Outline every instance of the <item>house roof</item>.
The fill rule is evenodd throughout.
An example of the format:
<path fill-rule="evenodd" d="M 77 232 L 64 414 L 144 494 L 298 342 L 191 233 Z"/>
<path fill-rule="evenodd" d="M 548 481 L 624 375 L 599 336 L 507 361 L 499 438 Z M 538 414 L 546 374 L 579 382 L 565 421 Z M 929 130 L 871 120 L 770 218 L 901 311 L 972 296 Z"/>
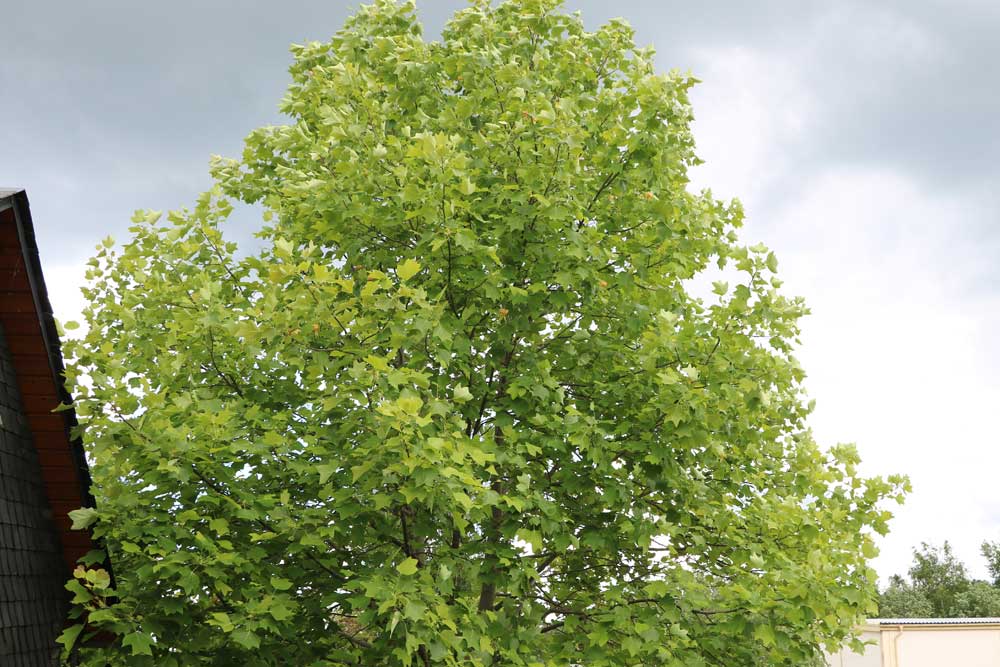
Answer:
<path fill-rule="evenodd" d="M 43 277 L 37 244 L 26 193 L 22 190 L 0 188 L 0 325 L 4 330 L 18 383 L 26 418 L 34 440 L 46 492 L 62 547 L 64 561 L 71 570 L 77 560 L 94 547 L 88 531 L 72 531 L 68 512 L 79 507 L 95 505 L 90 489 L 91 480 L 81 440 L 71 434 L 78 421 L 72 408 L 55 414 L 52 410 L 61 403 L 68 405 L 73 403 L 64 385 L 64 365 L 57 331 Z"/>

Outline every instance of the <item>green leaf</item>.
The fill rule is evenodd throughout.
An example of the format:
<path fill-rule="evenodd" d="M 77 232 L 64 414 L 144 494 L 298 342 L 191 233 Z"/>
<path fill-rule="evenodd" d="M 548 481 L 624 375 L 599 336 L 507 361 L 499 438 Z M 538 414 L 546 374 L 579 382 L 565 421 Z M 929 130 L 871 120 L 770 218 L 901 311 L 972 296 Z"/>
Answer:
<path fill-rule="evenodd" d="M 73 648 L 79 636 L 86 626 L 80 622 L 66 627 L 59 636 L 56 641 L 64 646 L 64 655 Z"/>
<path fill-rule="evenodd" d="M 88 528 L 97 521 L 99 515 L 95 508 L 78 508 L 67 513 L 72 522 L 71 527 L 72 530 L 83 530 Z"/>
<path fill-rule="evenodd" d="M 111 581 L 109 573 L 102 568 L 86 569 L 85 577 L 86 579 L 93 589 L 98 590 L 107 589 L 110 585 Z"/>
<path fill-rule="evenodd" d="M 517 538 L 531 545 L 533 553 L 537 554 L 542 551 L 543 544 L 543 540 L 541 535 L 538 531 L 526 529 L 522 529 L 517 532 Z"/>
<path fill-rule="evenodd" d="M 227 520 L 222 518 L 211 519 L 208 526 L 220 536 L 223 536 L 229 534 L 229 524 Z"/>
<path fill-rule="evenodd" d="M 399 573 L 407 576 L 415 574 L 418 568 L 418 561 L 413 558 L 407 558 L 397 565 L 396 568 Z"/>
<path fill-rule="evenodd" d="M 403 616 L 409 620 L 418 621 L 423 618 L 427 610 L 426 605 L 416 601 L 406 601 L 403 612 Z"/>
<path fill-rule="evenodd" d="M 414 260 L 409 258 L 400 263 L 396 268 L 396 274 L 404 281 L 408 280 L 418 273 L 421 269 L 421 265 Z"/>
<path fill-rule="evenodd" d="M 211 616 L 215 624 L 224 632 L 228 633 L 233 631 L 234 625 L 227 613 L 223 612 L 213 612 Z"/>
<path fill-rule="evenodd" d="M 467 196 L 473 194 L 476 190 L 476 186 L 469 178 L 465 178 L 460 181 L 458 188 L 461 193 Z"/>
<path fill-rule="evenodd" d="M 268 608 L 268 612 L 272 618 L 280 622 L 288 620 L 294 617 L 295 615 L 293 608 L 284 602 L 276 600 L 272 602 Z"/>
<path fill-rule="evenodd" d="M 473 396 L 468 388 L 463 385 L 457 385 L 453 391 L 453 400 L 456 402 L 463 403 L 473 399 Z"/>
<path fill-rule="evenodd" d="M 290 257 L 294 249 L 294 245 L 290 240 L 281 238 L 274 239 L 274 245 L 276 250 L 276 254 L 280 257 Z"/>
<path fill-rule="evenodd" d="M 245 628 L 241 628 L 232 632 L 231 635 L 232 639 L 240 645 L 247 649 L 256 649 L 260 647 L 260 639 L 256 634 Z"/>
<path fill-rule="evenodd" d="M 134 656 L 141 655 L 153 656 L 152 650 L 153 642 L 152 638 L 147 633 L 141 632 L 133 632 L 126 635 L 122 640 L 122 646 L 131 649 L 130 655 Z"/>
<path fill-rule="evenodd" d="M 768 625 L 758 625 L 754 630 L 754 636 L 766 646 L 774 646 L 776 642 L 776 637 L 773 628 Z"/>
<path fill-rule="evenodd" d="M 287 579 L 280 577 L 272 576 L 270 580 L 271 586 L 277 590 L 282 591 L 289 590 L 294 584 L 293 582 Z"/>
<path fill-rule="evenodd" d="M 642 646 L 641 640 L 635 637 L 627 637 L 622 642 L 622 647 L 627 651 L 630 656 L 637 656 L 641 650 Z"/>
<path fill-rule="evenodd" d="M 64 587 L 73 594 L 71 601 L 74 604 L 85 604 L 91 601 L 94 597 L 92 594 L 81 582 L 74 579 L 67 582 Z"/>
<path fill-rule="evenodd" d="M 319 480 L 320 484 L 325 484 L 330 478 L 334 474 L 339 470 L 340 466 L 333 463 L 328 463 L 324 464 L 316 465 L 316 469 L 319 474 Z"/>

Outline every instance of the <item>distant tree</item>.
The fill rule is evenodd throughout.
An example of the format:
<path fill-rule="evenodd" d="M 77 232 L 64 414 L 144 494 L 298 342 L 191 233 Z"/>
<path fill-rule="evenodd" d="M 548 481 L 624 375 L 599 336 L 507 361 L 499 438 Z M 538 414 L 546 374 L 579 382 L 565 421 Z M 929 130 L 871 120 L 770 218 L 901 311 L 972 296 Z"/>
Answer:
<path fill-rule="evenodd" d="M 967 589 L 956 596 L 953 609 L 948 616 L 955 617 L 1000 617 L 1000 589 L 984 581 L 972 581 Z"/>
<path fill-rule="evenodd" d="M 117 588 L 82 567 L 71 587 L 93 628 L 117 632 L 121 644 L 85 653 L 89 665 L 242 665 L 484 667 L 803 665 L 846 638 L 874 608 L 873 535 L 887 531 L 886 498 L 902 498 L 904 480 L 860 477 L 853 447 L 819 448 L 809 433 L 802 370 L 792 355 L 805 305 L 780 293 L 774 254 L 740 242 L 741 207 L 688 189 L 687 169 L 697 163 L 691 134 L 690 75 L 656 73 L 651 51 L 634 48 L 632 30 L 617 20 L 593 32 L 551 0 L 477 1 L 450 21 L 440 42 L 424 41 L 412 7 L 384 1 L 362 8 L 332 41 L 294 47 L 293 82 L 283 105 L 291 123 L 252 132 L 241 159 L 215 162 L 216 187 L 188 211 L 140 214 L 120 253 L 110 241 L 92 262 L 86 336 L 68 347 L 81 417 L 97 484 L 97 511 L 77 515 L 104 540 L 116 568 Z M 239 256 L 220 230 L 234 199 L 263 205 L 262 250 Z M 708 299 L 700 296 L 710 266 L 729 271 Z"/>
<path fill-rule="evenodd" d="M 985 541 L 981 546 L 981 553 L 986 560 L 988 569 L 992 578 L 992 582 L 994 586 L 1000 586 L 1000 542 L 991 542 Z"/>
<path fill-rule="evenodd" d="M 958 617 L 985 617 L 1000 616 L 1000 588 L 994 583 L 971 579 L 964 564 L 956 558 L 949 543 L 945 542 L 941 548 L 923 543 L 920 548 L 914 550 L 914 561 L 908 573 L 909 580 L 897 575 L 890 578 L 889 584 L 879 597 L 879 616 L 904 618 L 925 617 L 953 618 Z M 982 552 L 994 577 L 997 573 L 997 545 L 986 542 L 982 547 Z"/>
<path fill-rule="evenodd" d="M 893 575 L 890 580 L 888 587 L 881 593 L 879 601 L 878 616 L 885 618 L 926 618 L 935 616 L 931 602 L 923 592 L 898 575 Z"/>
<path fill-rule="evenodd" d="M 968 590 L 971 583 L 965 566 L 955 556 L 950 545 L 947 541 L 939 548 L 923 542 L 920 548 L 914 550 L 914 561 L 909 571 L 910 579 L 915 589 L 921 592 L 931 604 L 932 615 L 944 617 L 954 615 L 957 605 L 957 598 Z"/>

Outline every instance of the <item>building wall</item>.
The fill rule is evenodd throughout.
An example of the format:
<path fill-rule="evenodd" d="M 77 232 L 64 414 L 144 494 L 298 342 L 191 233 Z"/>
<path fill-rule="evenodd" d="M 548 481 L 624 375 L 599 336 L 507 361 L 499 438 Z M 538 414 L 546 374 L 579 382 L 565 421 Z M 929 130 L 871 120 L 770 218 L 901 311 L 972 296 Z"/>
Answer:
<path fill-rule="evenodd" d="M 935 667 L 947 665 L 960 665 L 964 667 L 995 667 L 1000 664 L 1000 628 L 992 626 L 944 627 L 914 627 L 900 626 L 896 628 L 882 628 L 883 667 Z"/>
<path fill-rule="evenodd" d="M 862 638 L 875 640 L 878 644 L 868 647 L 863 655 L 855 654 L 846 649 L 827 658 L 830 667 L 948 667 L 952 666 L 971 667 L 1000 667 L 1000 625 L 996 624 L 966 625 L 884 625 L 879 629 L 866 628 Z"/>
<path fill-rule="evenodd" d="M 6 339 L 0 327 L 0 664 L 4 667 L 49 667 L 57 664 L 58 652 L 55 639 L 61 631 L 66 617 L 66 594 L 63 587 L 68 574 L 62 558 L 61 549 L 42 483 L 41 471 L 23 409 Z"/>
<path fill-rule="evenodd" d="M 865 647 L 863 654 L 856 654 L 846 647 L 836 654 L 827 656 L 827 661 L 830 667 L 882 667 L 882 650 L 880 644 L 881 633 L 877 627 L 866 627 L 861 633 L 861 641 L 872 642 Z"/>

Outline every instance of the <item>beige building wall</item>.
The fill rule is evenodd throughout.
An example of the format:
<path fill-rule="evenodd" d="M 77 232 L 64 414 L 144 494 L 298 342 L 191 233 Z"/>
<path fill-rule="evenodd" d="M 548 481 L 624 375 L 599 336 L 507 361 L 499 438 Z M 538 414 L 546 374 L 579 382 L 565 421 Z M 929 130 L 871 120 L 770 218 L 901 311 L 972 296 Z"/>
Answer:
<path fill-rule="evenodd" d="M 872 622 L 862 630 L 862 640 L 876 642 L 867 648 L 863 654 L 856 654 L 847 649 L 827 657 L 830 667 L 1000 667 L 1000 620 L 993 622 L 975 622 L 970 619 L 970 623 L 913 622 L 904 623 L 882 622 Z"/>

